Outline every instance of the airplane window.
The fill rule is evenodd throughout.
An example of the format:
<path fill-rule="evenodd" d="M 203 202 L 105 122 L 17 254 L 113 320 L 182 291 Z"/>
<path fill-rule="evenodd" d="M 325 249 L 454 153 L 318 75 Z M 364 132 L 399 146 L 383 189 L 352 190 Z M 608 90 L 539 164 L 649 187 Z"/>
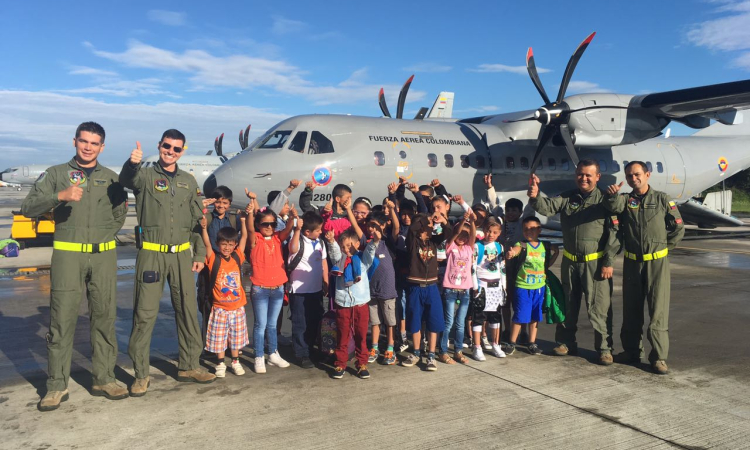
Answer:
<path fill-rule="evenodd" d="M 461 165 L 462 168 L 467 168 L 470 166 L 469 163 L 468 156 L 466 155 L 460 155 Z"/>
<path fill-rule="evenodd" d="M 607 166 L 606 161 L 602 160 L 599 160 L 600 170 L 600 172 L 606 172 L 607 170 Z"/>
<path fill-rule="evenodd" d="M 657 172 L 659 173 L 663 173 L 663 166 L 662 162 L 657 162 Z"/>
<path fill-rule="evenodd" d="M 374 154 L 374 161 L 376 166 L 381 166 L 385 165 L 385 157 L 384 153 L 380 151 L 376 151 Z"/>
<path fill-rule="evenodd" d="M 402 150 L 402 151 L 399 152 L 399 157 L 400 155 L 401 159 L 406 159 L 407 157 L 407 156 L 406 152 Z"/>
<path fill-rule="evenodd" d="M 277 130 L 268 136 L 264 142 L 257 148 L 261 149 L 277 149 L 282 148 L 291 134 L 291 130 Z"/>
<path fill-rule="evenodd" d="M 295 151 L 300 153 L 304 150 L 307 139 L 307 132 L 298 132 L 294 138 L 289 146 L 289 150 Z"/>
<path fill-rule="evenodd" d="M 428 155 L 428 163 L 429 167 L 437 167 L 437 157 L 435 154 L 431 153 L 429 154 Z"/>
<path fill-rule="evenodd" d="M 444 157 L 445 167 L 450 168 L 454 167 L 454 161 L 453 156 L 449 154 L 445 154 Z"/>
<path fill-rule="evenodd" d="M 319 154 L 334 153 L 334 148 L 332 142 L 318 131 L 313 131 L 311 137 L 310 147 L 308 150 L 308 154 Z"/>
<path fill-rule="evenodd" d="M 539 169 L 539 170 L 543 169 L 543 160 L 541 159 L 540 158 L 537 169 Z"/>
<path fill-rule="evenodd" d="M 562 160 L 561 158 L 561 169 L 565 171 L 568 171 L 570 168 L 569 163 L 567 159 L 563 158 Z"/>
<path fill-rule="evenodd" d="M 507 157 L 506 160 L 506 165 L 508 169 L 514 169 L 515 167 L 515 162 L 513 157 Z"/>
<path fill-rule="evenodd" d="M 629 161 L 625 160 L 623 160 L 623 166 L 626 167 L 627 167 L 627 166 L 629 163 Z"/>
<path fill-rule="evenodd" d="M 523 169 L 528 169 L 529 167 L 529 162 L 528 158 L 524 157 L 521 157 L 520 160 L 520 167 Z"/>
<path fill-rule="evenodd" d="M 652 163 L 649 161 L 647 161 L 646 164 L 649 172 L 653 172 L 653 170 Z"/>
<path fill-rule="evenodd" d="M 556 170 L 556 163 L 554 159 L 553 158 L 549 158 L 548 161 L 548 166 L 549 170 L 553 171 Z"/>
<path fill-rule="evenodd" d="M 476 157 L 476 164 L 478 169 L 484 168 L 485 166 L 485 161 L 484 157 L 480 155 Z"/>
<path fill-rule="evenodd" d="M 615 173 L 616 173 L 620 171 L 620 167 L 617 161 L 613 160 L 612 163 L 612 172 Z"/>

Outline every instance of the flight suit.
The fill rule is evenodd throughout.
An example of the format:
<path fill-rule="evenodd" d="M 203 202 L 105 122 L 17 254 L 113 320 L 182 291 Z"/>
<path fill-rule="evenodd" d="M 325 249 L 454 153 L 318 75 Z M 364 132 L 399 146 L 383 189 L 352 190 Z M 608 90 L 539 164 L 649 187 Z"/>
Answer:
<path fill-rule="evenodd" d="M 197 307 L 194 276 L 192 269 L 193 262 L 204 262 L 206 250 L 197 231 L 197 222 L 202 216 L 202 203 L 198 195 L 198 186 L 193 176 L 178 168 L 172 177 L 166 173 L 158 163 L 146 168 L 126 162 L 119 175 L 122 185 L 133 190 L 136 198 L 136 208 L 139 225 L 142 229 L 141 244 L 137 254 L 134 287 L 134 304 L 133 327 L 130 338 L 128 353 L 133 361 L 136 377 L 142 379 L 149 375 L 149 362 L 151 337 L 158 313 L 165 280 L 169 282 L 172 304 L 177 325 L 179 352 L 178 370 L 187 371 L 199 368 L 199 357 L 202 350 L 201 334 L 197 316 Z"/>
<path fill-rule="evenodd" d="M 558 344 L 564 344 L 574 353 L 577 349 L 576 335 L 578 319 L 582 298 L 587 307 L 588 316 L 594 330 L 594 343 L 596 350 L 602 353 L 612 353 L 612 313 L 611 298 L 613 290 L 613 279 L 602 279 L 601 274 L 602 267 L 612 267 L 614 257 L 620 248 L 617 219 L 613 220 L 612 215 L 603 205 L 604 193 L 597 188 L 584 198 L 578 189 L 565 192 L 559 196 L 554 198 L 542 197 L 530 198 L 529 205 L 540 214 L 551 217 L 559 212 L 562 227 L 564 252 L 561 267 L 562 282 L 566 296 L 565 322 L 557 325 L 555 338 Z"/>
<path fill-rule="evenodd" d="M 669 348 L 668 331 L 668 321 L 670 297 L 670 269 L 667 255 L 684 236 L 684 225 L 680 214 L 674 202 L 670 201 L 666 193 L 649 188 L 648 192 L 642 197 L 632 193 L 625 193 L 607 197 L 604 204 L 611 212 L 619 215 L 621 226 L 624 232 L 623 239 L 625 254 L 623 274 L 623 323 L 621 331 L 621 339 L 624 351 L 631 355 L 643 358 L 642 330 L 644 321 L 644 299 L 647 303 L 651 320 L 647 336 L 653 348 L 648 358 L 652 364 L 659 360 L 667 361 Z"/>
<path fill-rule="evenodd" d="M 86 291 L 90 320 L 90 338 L 92 349 L 92 365 L 93 385 L 105 385 L 115 381 L 114 370 L 118 351 L 115 331 L 116 305 L 117 255 L 115 249 L 115 236 L 123 225 L 127 214 L 127 195 L 114 171 L 98 164 L 89 176 L 74 159 L 67 163 L 50 167 L 37 180 L 22 204 L 22 215 L 31 218 L 36 218 L 52 210 L 55 222 L 54 244 L 51 262 L 50 327 L 46 336 L 48 352 L 48 392 L 66 390 L 69 380 L 73 341 L 81 299 Z M 60 202 L 57 194 L 77 182 L 84 193 L 80 201 Z"/>

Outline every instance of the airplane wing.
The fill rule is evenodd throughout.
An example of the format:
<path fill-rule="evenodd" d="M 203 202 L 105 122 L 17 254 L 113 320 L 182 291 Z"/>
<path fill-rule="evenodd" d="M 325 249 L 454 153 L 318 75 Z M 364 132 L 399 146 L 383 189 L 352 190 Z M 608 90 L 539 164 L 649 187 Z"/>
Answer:
<path fill-rule="evenodd" d="M 739 123 L 737 111 L 750 107 L 750 80 L 733 82 L 636 96 L 631 99 L 629 107 L 640 107 L 658 116 L 666 117 L 694 128 L 704 128 L 710 125 L 710 118 L 726 124 Z"/>
<path fill-rule="evenodd" d="M 702 227 L 721 226 L 741 226 L 745 225 L 743 221 L 732 216 L 727 215 L 703 205 L 699 201 L 691 200 L 677 205 L 681 215 L 685 222 L 698 225 Z"/>

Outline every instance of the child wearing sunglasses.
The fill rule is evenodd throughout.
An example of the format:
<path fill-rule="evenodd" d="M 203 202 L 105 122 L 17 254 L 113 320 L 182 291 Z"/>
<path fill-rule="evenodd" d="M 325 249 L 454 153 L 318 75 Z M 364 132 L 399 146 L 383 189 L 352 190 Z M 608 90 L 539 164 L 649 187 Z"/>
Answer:
<path fill-rule="evenodd" d="M 253 342 L 255 354 L 254 367 L 255 373 L 265 373 L 264 348 L 266 332 L 268 337 L 268 364 L 287 368 L 290 364 L 279 356 L 277 349 L 277 320 L 283 305 L 284 291 L 284 284 L 288 281 L 282 253 L 282 242 L 287 240 L 293 228 L 294 220 L 289 220 L 283 230 L 276 232 L 277 215 L 269 208 L 263 208 L 257 211 L 253 208 L 249 210 L 248 226 L 249 230 L 248 237 L 253 273 L 251 279 L 253 284 L 251 296 L 254 315 Z M 293 207 L 289 212 L 292 219 L 297 218 L 297 212 Z M 248 197 L 254 199 L 255 195 L 249 192 Z"/>

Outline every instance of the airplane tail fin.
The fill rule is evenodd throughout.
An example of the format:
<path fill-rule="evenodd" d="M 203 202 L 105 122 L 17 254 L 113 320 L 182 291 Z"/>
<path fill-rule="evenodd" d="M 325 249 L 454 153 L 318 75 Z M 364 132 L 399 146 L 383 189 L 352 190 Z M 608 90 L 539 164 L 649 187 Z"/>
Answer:
<path fill-rule="evenodd" d="M 433 118 L 441 118 L 445 119 L 452 118 L 452 113 L 454 97 L 454 92 L 440 92 L 435 101 L 427 117 L 428 119 Z"/>

